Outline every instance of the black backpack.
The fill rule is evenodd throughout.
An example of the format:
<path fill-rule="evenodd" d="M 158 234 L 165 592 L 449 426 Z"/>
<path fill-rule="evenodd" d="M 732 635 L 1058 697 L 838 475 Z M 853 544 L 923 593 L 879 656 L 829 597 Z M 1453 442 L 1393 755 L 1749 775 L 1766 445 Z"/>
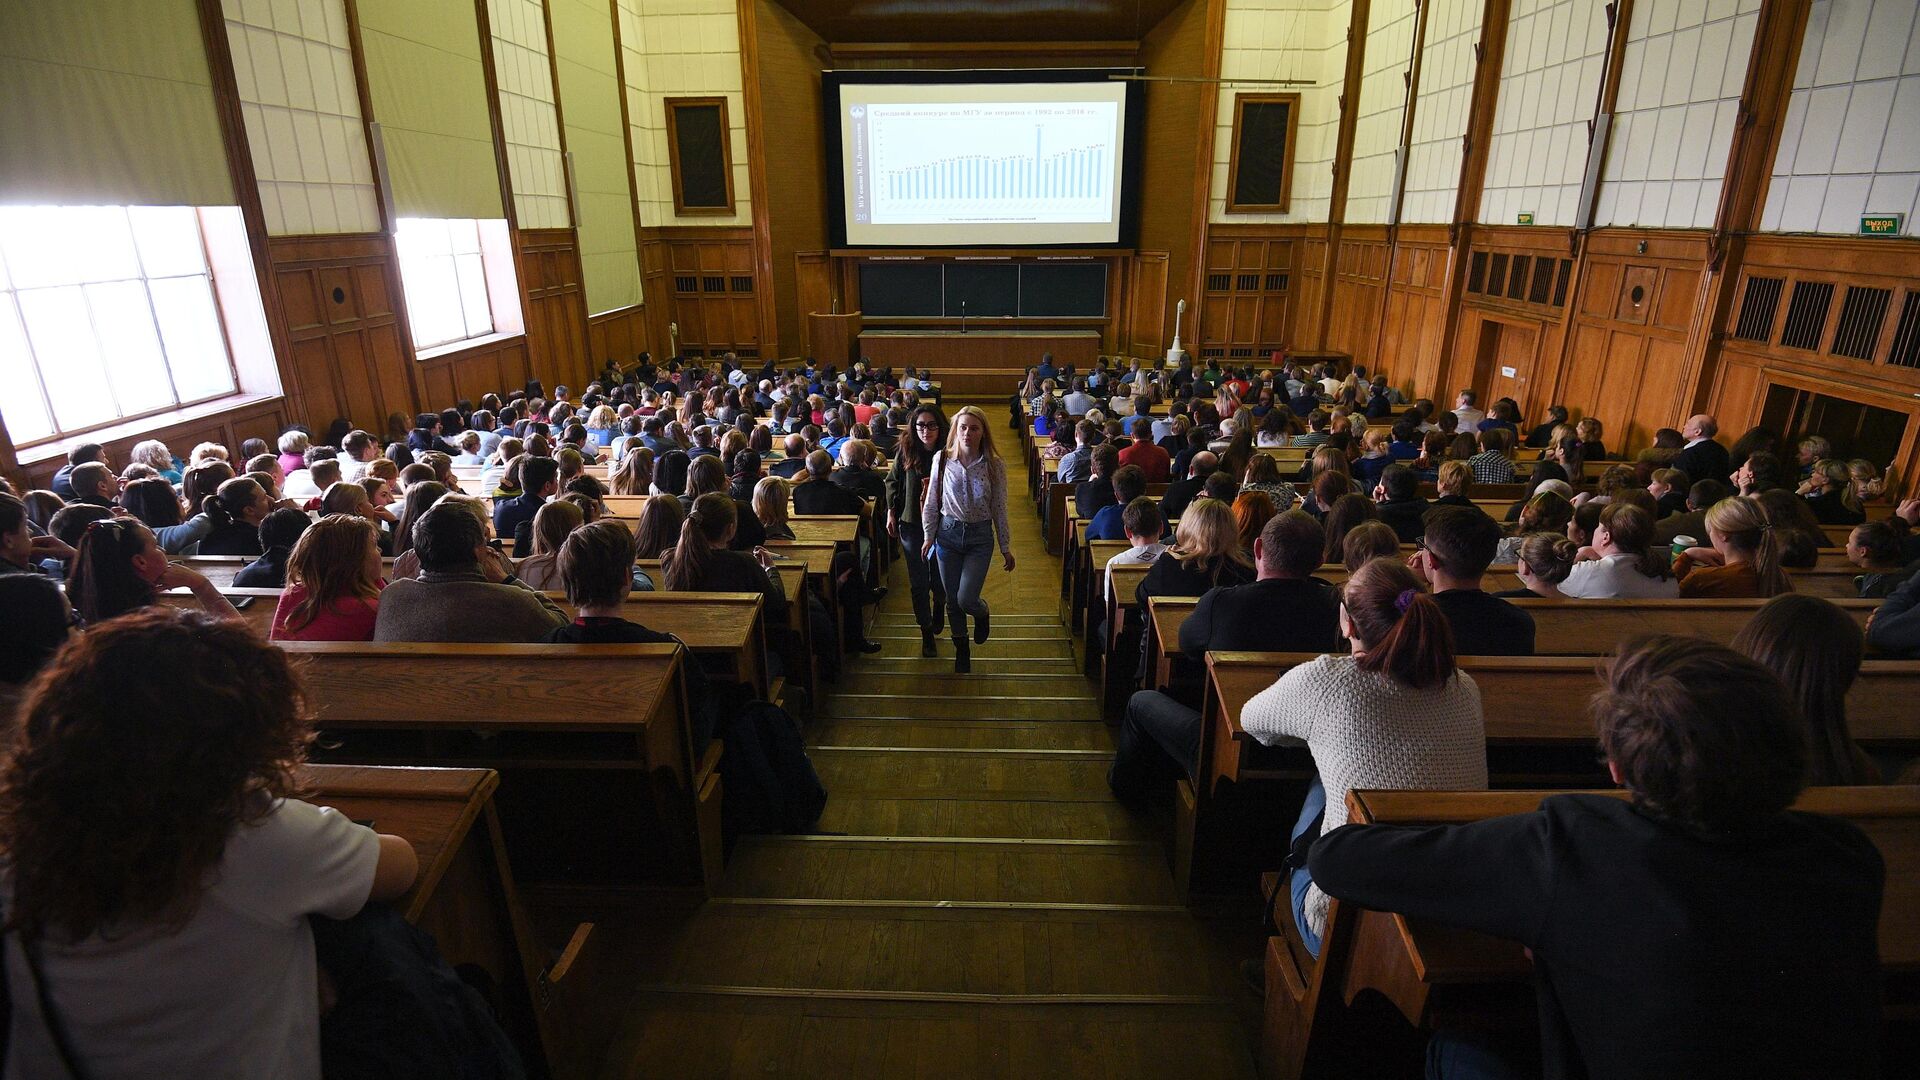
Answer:
<path fill-rule="evenodd" d="M 717 733 L 726 744 L 720 767 L 723 784 L 723 818 L 728 835 L 803 832 L 811 828 L 826 805 L 827 793 L 806 753 L 798 724 L 783 708 L 765 701 L 751 701 L 727 714 Z"/>

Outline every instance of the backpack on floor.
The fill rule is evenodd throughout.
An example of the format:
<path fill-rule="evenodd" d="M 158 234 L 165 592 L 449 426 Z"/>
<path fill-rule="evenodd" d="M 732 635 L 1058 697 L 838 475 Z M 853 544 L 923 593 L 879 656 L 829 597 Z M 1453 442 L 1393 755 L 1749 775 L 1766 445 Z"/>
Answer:
<path fill-rule="evenodd" d="M 718 733 L 726 746 L 720 765 L 723 787 L 722 815 L 728 835 L 804 832 L 812 827 L 824 808 L 828 796 L 804 748 L 798 723 L 781 707 L 764 701 L 752 701 L 728 713 Z"/>

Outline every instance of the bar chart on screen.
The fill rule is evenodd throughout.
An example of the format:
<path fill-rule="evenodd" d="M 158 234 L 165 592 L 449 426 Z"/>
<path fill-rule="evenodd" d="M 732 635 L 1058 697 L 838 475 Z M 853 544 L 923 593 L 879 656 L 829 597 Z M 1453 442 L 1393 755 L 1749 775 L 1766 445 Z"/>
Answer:
<path fill-rule="evenodd" d="M 1118 103 L 985 102 L 977 104 L 873 104 L 864 106 L 863 129 L 867 138 L 865 203 L 875 224 L 1105 222 L 1117 212 Z"/>

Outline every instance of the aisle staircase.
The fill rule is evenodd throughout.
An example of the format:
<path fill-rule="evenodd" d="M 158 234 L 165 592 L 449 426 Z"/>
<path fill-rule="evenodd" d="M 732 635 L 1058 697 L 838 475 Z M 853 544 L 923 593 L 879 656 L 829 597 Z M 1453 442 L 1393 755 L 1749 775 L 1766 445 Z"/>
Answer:
<path fill-rule="evenodd" d="M 831 799 L 813 835 L 750 837 L 738 844 L 717 894 L 682 922 L 665 928 L 643 964 L 640 989 L 604 1074 L 609 1077 L 1089 1077 L 1252 1077 L 1253 1069 L 1244 1011 L 1252 996 L 1234 980 L 1232 960 L 1175 895 L 1160 827 L 1119 807 L 1104 785 L 1113 739 L 1056 611 L 1059 563 L 1045 554 L 1033 509 L 1018 501 L 1012 508 L 1018 569 L 989 575 L 994 636 L 973 651 L 973 675 L 952 674 L 952 644 L 942 638 L 940 659 L 922 659 L 902 562 L 894 561 L 889 596 L 869 633 L 885 647 L 876 657 L 851 658 L 841 683 L 824 698 L 807 740 Z M 1010 485 L 1016 495 L 1026 488 L 1016 459 Z"/>

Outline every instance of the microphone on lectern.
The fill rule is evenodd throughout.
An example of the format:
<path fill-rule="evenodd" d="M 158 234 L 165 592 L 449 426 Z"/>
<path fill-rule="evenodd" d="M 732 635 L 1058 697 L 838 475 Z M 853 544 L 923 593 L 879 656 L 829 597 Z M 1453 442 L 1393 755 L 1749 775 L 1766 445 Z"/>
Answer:
<path fill-rule="evenodd" d="M 963 335 L 966 331 L 966 311 L 967 305 L 964 300 L 960 304 L 961 308 L 960 331 Z"/>

